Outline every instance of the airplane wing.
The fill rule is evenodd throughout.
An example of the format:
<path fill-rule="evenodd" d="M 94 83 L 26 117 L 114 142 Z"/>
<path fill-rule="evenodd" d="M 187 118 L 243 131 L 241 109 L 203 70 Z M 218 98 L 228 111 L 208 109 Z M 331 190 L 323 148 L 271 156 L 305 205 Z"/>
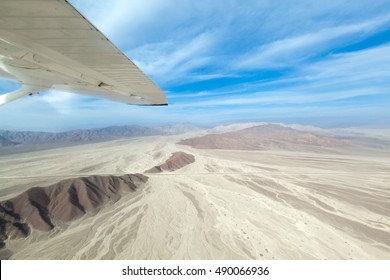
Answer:
<path fill-rule="evenodd" d="M 0 104 L 4 104 L 23 96 L 37 93 L 42 90 L 55 89 L 93 96 L 136 105 L 167 105 L 165 93 L 155 84 L 108 39 L 70 4 L 65 0 L 0 0 L 0 75 L 20 82 L 23 86 L 15 92 L 0 95 Z"/>

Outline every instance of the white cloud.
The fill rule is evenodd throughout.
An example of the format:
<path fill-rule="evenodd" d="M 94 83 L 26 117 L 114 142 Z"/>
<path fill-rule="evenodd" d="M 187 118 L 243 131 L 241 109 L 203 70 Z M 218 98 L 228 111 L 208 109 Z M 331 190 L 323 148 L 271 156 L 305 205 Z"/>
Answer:
<path fill-rule="evenodd" d="M 133 60 L 144 72 L 160 81 L 168 82 L 174 80 L 180 82 L 180 79 L 186 79 L 186 83 L 191 78 L 189 74 L 196 70 L 198 68 L 210 64 L 212 59 L 207 54 L 209 49 L 213 47 L 216 36 L 213 32 L 206 32 L 201 34 L 200 34 L 188 42 L 180 43 L 174 41 L 164 42 L 157 44 L 150 44 L 134 50 L 131 53 Z"/>
<path fill-rule="evenodd" d="M 140 68 L 163 85 L 182 80 L 190 82 L 213 76 L 216 70 L 226 76 L 233 75 L 236 70 L 289 66 L 308 57 L 321 53 L 338 44 L 358 37 L 389 22 L 390 9 L 386 8 L 386 1 L 371 1 L 365 0 L 353 2 L 345 0 L 335 1 L 318 1 L 304 0 L 296 1 L 282 0 L 278 2 L 250 0 L 244 2 L 237 0 L 216 1 L 168 0 L 130 1 L 120 0 L 105 2 L 87 0 L 81 1 L 72 1 L 81 9 L 96 19 L 96 24 L 135 61 Z M 196 68 L 207 69 L 200 73 L 193 73 Z M 88 10 L 91 4 L 92 11 Z"/>
<path fill-rule="evenodd" d="M 358 40 L 380 27 L 390 23 L 390 14 L 386 17 L 382 17 L 361 23 L 343 26 L 339 26 L 330 28 L 323 28 L 314 32 L 307 33 L 292 37 L 279 40 L 263 45 L 237 59 L 236 66 L 237 68 L 249 70 L 249 69 L 262 68 L 286 67 L 316 55 L 330 49 L 335 46 L 342 44 L 351 40 L 350 36 L 354 35 L 358 35 Z"/>
<path fill-rule="evenodd" d="M 283 79 L 279 79 L 274 82 L 255 82 L 244 83 L 234 87 L 229 87 L 212 91 L 203 92 L 196 95 L 183 96 L 182 107 L 189 107 L 215 106 L 250 105 L 258 104 L 262 105 L 271 104 L 276 106 L 290 104 L 290 105 L 316 103 L 321 103 L 346 99 L 361 96 L 368 96 L 390 94 L 390 85 L 388 79 L 390 76 L 390 45 L 385 45 L 374 48 L 355 52 L 334 55 L 329 57 L 325 60 L 309 64 L 303 64 L 293 75 Z M 196 101 L 193 97 L 198 97 Z"/>
<path fill-rule="evenodd" d="M 330 56 L 327 60 L 320 61 L 308 66 L 305 70 L 307 72 L 306 79 L 311 80 L 328 80 L 332 79 L 342 81 L 347 81 L 351 83 L 362 82 L 369 80 L 374 84 L 381 82 L 385 82 L 390 87 L 388 83 L 388 77 L 390 77 L 390 44 L 385 45 L 360 51 L 340 54 Z"/>
<path fill-rule="evenodd" d="M 51 90 L 42 94 L 41 101 L 47 103 L 59 113 L 65 115 L 74 113 L 73 112 L 75 107 L 78 105 L 82 98 L 78 95 L 72 93 L 60 91 Z"/>

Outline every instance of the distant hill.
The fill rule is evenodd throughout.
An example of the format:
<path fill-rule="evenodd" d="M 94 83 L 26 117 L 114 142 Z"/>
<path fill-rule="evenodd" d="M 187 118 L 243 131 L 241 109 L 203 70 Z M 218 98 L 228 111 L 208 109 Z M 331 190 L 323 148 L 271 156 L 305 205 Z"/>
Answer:
<path fill-rule="evenodd" d="M 263 124 L 261 125 L 255 126 L 232 132 L 228 132 L 219 134 L 210 134 L 202 136 L 183 140 L 178 144 L 188 145 L 200 149 L 221 149 L 244 150 L 267 150 L 272 148 L 289 149 L 290 145 L 305 145 L 323 147 L 332 147 L 352 144 L 354 141 L 347 139 L 341 139 L 324 132 L 318 133 L 297 130 L 292 128 L 276 124 Z"/>
<path fill-rule="evenodd" d="M 0 130 L 0 136 L 11 141 L 30 145 L 43 144 L 64 143 L 87 142 L 93 142 L 110 140 L 122 137 L 131 137 L 157 135 L 162 133 L 156 129 L 138 126 L 119 126 L 117 127 L 109 127 L 100 129 L 82 130 L 76 130 L 65 132 L 56 133 L 48 132 L 17 131 Z"/>
<path fill-rule="evenodd" d="M 199 128 L 189 124 L 179 124 L 175 125 L 171 125 L 153 128 L 134 125 L 122 126 L 117 126 L 95 129 L 91 129 L 75 130 L 64 132 L 55 133 L 51 132 L 14 131 L 0 130 L 0 147 L 22 144 L 29 145 L 52 144 L 67 144 L 86 143 L 113 140 L 121 138 L 140 137 L 146 136 L 178 134 L 194 130 Z"/>
<path fill-rule="evenodd" d="M 20 143 L 12 141 L 3 136 L 0 135 L 0 147 L 14 146 L 20 144 Z"/>
<path fill-rule="evenodd" d="M 180 134 L 188 132 L 195 132 L 201 130 L 201 128 L 190 123 L 181 123 L 177 124 L 165 125 L 155 128 L 161 131 L 165 134 L 172 134 L 172 135 L 176 134 Z"/>

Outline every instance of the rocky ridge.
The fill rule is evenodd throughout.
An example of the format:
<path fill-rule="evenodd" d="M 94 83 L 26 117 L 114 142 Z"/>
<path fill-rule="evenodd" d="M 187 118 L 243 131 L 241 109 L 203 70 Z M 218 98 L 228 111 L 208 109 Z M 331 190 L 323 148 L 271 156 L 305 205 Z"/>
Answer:
<path fill-rule="evenodd" d="M 88 213 L 93 213 L 98 211 L 101 207 L 110 202 L 114 203 L 127 193 L 134 192 L 148 181 L 148 177 L 140 174 L 129 174 L 131 175 L 113 176 L 95 176 L 67 179 L 47 187 L 34 187 L 9 200 L 0 202 L 0 239 L 3 247 L 5 240 L 19 238 L 28 236 L 31 232 L 31 228 L 42 231 L 49 231 L 61 223 L 66 223 L 79 218 Z"/>
<path fill-rule="evenodd" d="M 156 166 L 144 172 L 147 173 L 160 173 L 164 171 L 174 171 L 184 167 L 190 164 L 195 162 L 195 158 L 193 155 L 185 153 L 185 152 L 180 151 L 172 154 L 169 159 L 168 159 L 162 164 Z"/>

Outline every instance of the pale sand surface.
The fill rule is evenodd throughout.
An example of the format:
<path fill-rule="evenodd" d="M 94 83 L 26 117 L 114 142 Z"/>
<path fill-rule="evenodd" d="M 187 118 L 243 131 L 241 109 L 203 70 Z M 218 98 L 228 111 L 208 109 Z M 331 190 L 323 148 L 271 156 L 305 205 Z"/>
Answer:
<path fill-rule="evenodd" d="M 390 151 L 354 151 L 310 149 L 306 152 L 199 150 L 176 144 L 182 137 L 176 136 L 121 140 L 20 154 L 0 156 L 0 200 L 5 200 L 33 186 L 45 186 L 65 178 L 99 174 L 141 173 L 166 160 L 173 152 L 182 151 L 195 156 L 195 162 L 179 170 L 157 174 L 146 174 L 149 178 L 148 184 L 135 193 L 107 206 L 94 216 L 86 216 L 67 225 L 62 225 L 47 234 L 34 230 L 27 239 L 7 241 L 7 249 L 13 252 L 12 259 L 390 259 Z"/>

